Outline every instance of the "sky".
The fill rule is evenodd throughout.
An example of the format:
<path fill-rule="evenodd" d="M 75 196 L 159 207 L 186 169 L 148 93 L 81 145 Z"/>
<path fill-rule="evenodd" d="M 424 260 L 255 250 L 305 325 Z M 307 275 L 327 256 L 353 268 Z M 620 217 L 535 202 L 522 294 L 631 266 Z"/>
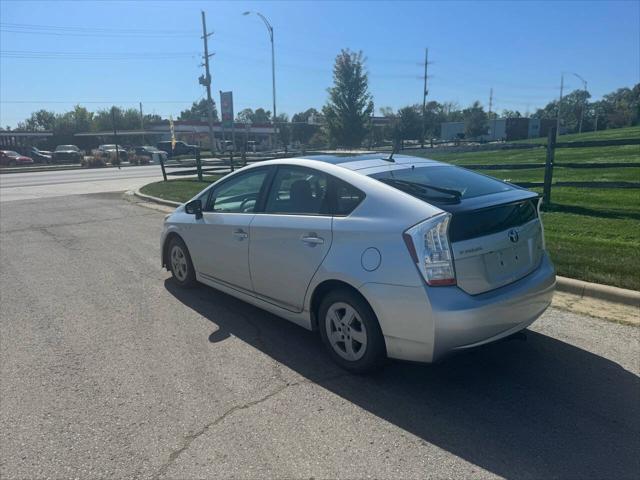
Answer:
<path fill-rule="evenodd" d="M 575 73 L 585 79 L 594 100 L 615 89 L 640 83 L 640 1 L 500 2 L 293 2 L 117 1 L 51 2 L 0 0 L 0 125 L 14 127 L 38 108 L 62 112 L 79 103 L 94 111 L 114 105 L 137 108 L 142 101 L 144 112 L 176 117 L 179 112 L 206 95 L 197 78 L 203 73 L 200 11 L 206 12 L 208 30 L 215 32 L 210 39 L 212 87 L 217 105 L 220 90 L 233 90 L 235 112 L 247 107 L 272 109 L 271 52 L 267 29 L 257 15 L 242 16 L 242 11 L 258 11 L 268 18 L 274 29 L 278 113 L 292 114 L 325 104 L 332 81 L 332 67 L 336 55 L 344 48 L 363 51 L 377 113 L 381 107 L 397 108 L 422 101 L 425 47 L 429 48 L 428 100 L 456 101 L 463 107 L 478 99 L 488 109 L 490 91 L 493 87 L 493 112 L 506 109 L 532 112 L 558 96 L 561 72 L 565 72 L 565 92 L 582 86 Z"/>

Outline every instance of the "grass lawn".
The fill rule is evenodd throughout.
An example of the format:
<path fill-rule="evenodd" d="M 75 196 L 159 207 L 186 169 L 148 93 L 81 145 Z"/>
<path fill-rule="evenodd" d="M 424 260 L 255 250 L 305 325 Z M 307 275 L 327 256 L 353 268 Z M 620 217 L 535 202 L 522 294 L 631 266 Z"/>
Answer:
<path fill-rule="evenodd" d="M 202 182 L 192 178 L 184 179 L 178 179 L 170 180 L 166 182 L 162 181 L 153 183 L 146 185 L 140 189 L 141 193 L 165 199 L 183 203 L 189 200 L 212 183 L 219 179 L 221 175 L 204 176 Z"/>
<path fill-rule="evenodd" d="M 556 187 L 552 191 L 552 207 L 543 214 L 547 247 L 560 275 L 637 290 L 640 290 L 640 192 L 636 189 L 604 189 Z"/>
<path fill-rule="evenodd" d="M 484 151 L 461 153 L 454 153 L 438 152 L 438 148 L 418 154 L 426 157 L 459 165 L 492 164 L 545 163 L 546 151 L 544 147 L 528 149 Z M 613 162 L 640 162 L 640 145 L 627 145 L 623 146 L 600 147 L 594 148 L 569 148 L 555 149 L 555 163 L 569 162 L 573 163 L 588 162 L 608 163 Z"/>
<path fill-rule="evenodd" d="M 640 128 L 636 126 L 635 127 L 631 127 L 615 129 L 611 129 L 594 132 L 588 132 L 580 134 L 573 134 L 561 135 L 557 138 L 559 142 L 583 141 L 598 140 L 631 139 L 640 138 Z M 532 143 L 546 144 L 546 136 L 541 138 L 520 140 L 513 143 L 521 143 L 534 144 Z"/>

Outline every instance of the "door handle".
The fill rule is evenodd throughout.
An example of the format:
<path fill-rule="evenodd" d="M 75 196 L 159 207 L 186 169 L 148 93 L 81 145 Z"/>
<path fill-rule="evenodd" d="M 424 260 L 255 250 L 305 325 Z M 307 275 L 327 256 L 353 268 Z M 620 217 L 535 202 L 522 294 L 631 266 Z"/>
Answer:
<path fill-rule="evenodd" d="M 320 245 L 324 244 L 324 239 L 320 237 L 313 235 L 309 235 L 307 236 L 303 236 L 300 240 L 311 246 L 316 245 Z"/>
<path fill-rule="evenodd" d="M 238 230 L 234 230 L 233 235 L 235 237 L 239 240 L 243 240 L 247 238 L 248 237 L 248 233 L 241 229 L 236 229 Z"/>

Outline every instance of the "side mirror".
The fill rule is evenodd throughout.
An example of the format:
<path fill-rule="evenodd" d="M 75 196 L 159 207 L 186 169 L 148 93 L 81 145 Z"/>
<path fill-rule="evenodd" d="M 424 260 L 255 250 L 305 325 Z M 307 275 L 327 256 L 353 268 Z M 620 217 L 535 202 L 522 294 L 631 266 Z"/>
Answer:
<path fill-rule="evenodd" d="M 189 202 L 185 205 L 185 212 L 189 214 L 194 214 L 196 219 L 199 219 L 203 217 L 202 210 L 202 203 L 200 199 L 196 199 Z"/>

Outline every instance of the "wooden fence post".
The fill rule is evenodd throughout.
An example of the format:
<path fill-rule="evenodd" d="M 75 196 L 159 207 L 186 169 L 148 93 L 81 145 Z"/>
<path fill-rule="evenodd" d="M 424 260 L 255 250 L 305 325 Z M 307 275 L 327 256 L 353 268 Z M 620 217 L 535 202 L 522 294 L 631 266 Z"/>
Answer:
<path fill-rule="evenodd" d="M 553 171 L 556 137 L 556 128 L 550 128 L 548 134 L 544 179 L 543 194 L 543 206 L 548 207 L 551 203 L 551 188 L 553 175 Z"/>
<path fill-rule="evenodd" d="M 167 179 L 167 175 L 165 170 L 164 159 L 163 161 L 164 155 L 158 155 L 158 156 L 160 164 L 163 177 L 163 178 L 166 183 Z"/>
<path fill-rule="evenodd" d="M 200 148 L 197 148 L 195 154 L 196 165 L 197 173 L 197 177 L 199 181 L 203 181 L 202 172 L 201 155 Z"/>

